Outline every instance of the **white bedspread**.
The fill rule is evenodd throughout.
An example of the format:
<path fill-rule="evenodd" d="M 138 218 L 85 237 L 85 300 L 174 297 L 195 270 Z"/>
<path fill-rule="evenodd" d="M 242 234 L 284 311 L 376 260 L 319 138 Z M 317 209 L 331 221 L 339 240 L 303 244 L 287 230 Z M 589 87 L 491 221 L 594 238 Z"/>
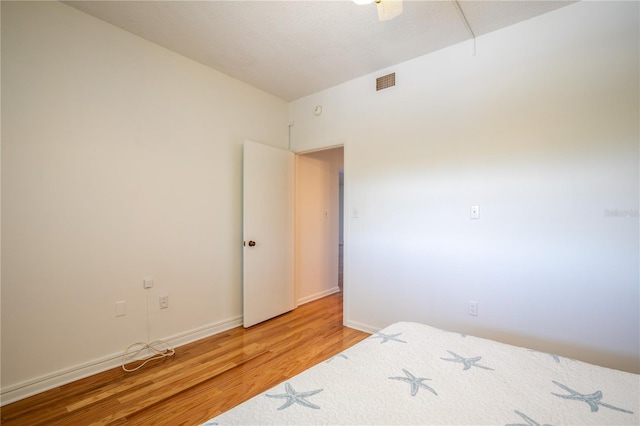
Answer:
<path fill-rule="evenodd" d="M 325 362 L 319 364 L 209 421 L 206 425 L 255 424 L 341 424 L 496 425 L 640 425 L 640 376 L 492 341 L 443 331 L 426 325 L 404 322 L 394 324 Z"/>

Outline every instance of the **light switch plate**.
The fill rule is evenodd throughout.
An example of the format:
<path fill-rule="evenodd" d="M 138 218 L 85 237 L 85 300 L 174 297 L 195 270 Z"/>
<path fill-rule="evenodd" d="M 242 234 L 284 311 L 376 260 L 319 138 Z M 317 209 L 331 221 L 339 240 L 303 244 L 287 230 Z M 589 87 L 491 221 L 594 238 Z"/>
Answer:
<path fill-rule="evenodd" d="M 479 206 L 477 205 L 472 205 L 470 209 L 470 218 L 473 219 L 479 219 Z"/>
<path fill-rule="evenodd" d="M 125 316 L 126 314 L 126 301 L 119 301 L 115 303 L 115 316 L 118 317 Z"/>

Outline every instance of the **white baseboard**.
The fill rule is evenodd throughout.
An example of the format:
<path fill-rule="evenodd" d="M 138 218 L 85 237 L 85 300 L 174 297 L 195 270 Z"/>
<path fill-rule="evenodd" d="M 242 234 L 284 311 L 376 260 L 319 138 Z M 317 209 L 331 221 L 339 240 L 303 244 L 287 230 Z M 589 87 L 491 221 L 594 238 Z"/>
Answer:
<path fill-rule="evenodd" d="M 298 306 L 305 304 L 329 295 L 332 294 L 336 293 L 340 291 L 340 288 L 337 286 L 330 289 L 319 292 L 309 296 L 304 297 L 298 300 L 297 305 Z"/>
<path fill-rule="evenodd" d="M 380 327 L 376 327 L 365 324 L 360 323 L 353 321 L 345 320 L 344 323 L 345 326 L 351 328 L 368 333 L 373 334 L 374 334 L 381 330 L 381 328 Z"/>
<path fill-rule="evenodd" d="M 109 355 L 80 365 L 52 373 L 4 388 L 0 392 L 0 407 L 28 397 L 105 371 L 121 365 L 123 353 Z M 237 317 L 215 323 L 162 339 L 175 348 L 231 329 L 242 325 L 242 317 Z"/>
<path fill-rule="evenodd" d="M 241 315 L 227 320 L 205 326 L 164 339 L 175 348 L 194 342 L 201 339 L 206 338 L 242 325 L 243 323 L 243 319 Z"/>

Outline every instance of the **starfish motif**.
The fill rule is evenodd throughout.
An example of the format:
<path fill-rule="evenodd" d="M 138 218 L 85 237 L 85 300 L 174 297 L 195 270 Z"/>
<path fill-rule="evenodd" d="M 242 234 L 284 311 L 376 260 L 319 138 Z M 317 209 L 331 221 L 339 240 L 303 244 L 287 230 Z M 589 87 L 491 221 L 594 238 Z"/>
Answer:
<path fill-rule="evenodd" d="M 282 410 L 287 408 L 295 403 L 299 404 L 306 407 L 316 409 L 320 409 L 320 407 L 307 401 L 305 398 L 312 396 L 322 391 L 323 389 L 305 392 L 296 392 L 292 386 L 288 383 L 285 383 L 285 389 L 286 393 L 283 394 L 273 395 L 266 394 L 267 397 L 274 398 L 284 398 L 288 400 L 277 410 Z"/>
<path fill-rule="evenodd" d="M 526 422 L 526 424 L 519 424 L 521 423 L 515 424 L 509 424 L 505 426 L 551 426 L 553 425 L 545 424 L 540 424 L 524 414 L 516 410 L 514 410 L 516 414 L 523 418 Z"/>
<path fill-rule="evenodd" d="M 403 381 L 409 383 L 411 386 L 411 395 L 414 396 L 416 395 L 420 387 L 428 390 L 434 394 L 437 395 L 436 391 L 430 387 L 424 384 L 423 381 L 432 379 L 416 377 L 409 372 L 405 369 L 401 370 L 403 371 L 406 377 L 389 377 L 389 379 Z"/>
<path fill-rule="evenodd" d="M 531 349 L 528 351 L 535 352 L 551 356 L 557 363 L 560 363 L 560 357 L 557 355 L 545 352 L 538 351 Z"/>
<path fill-rule="evenodd" d="M 348 359 L 349 358 L 345 355 L 341 353 L 339 353 L 326 361 L 326 363 L 329 363 L 335 359 L 339 357 L 344 359 Z"/>
<path fill-rule="evenodd" d="M 448 350 L 447 352 L 454 356 L 454 358 L 441 358 L 442 360 L 462 363 L 464 366 L 463 370 L 469 370 L 472 366 L 489 370 L 495 370 L 485 366 L 483 366 L 476 363 L 481 360 L 481 356 L 470 358 L 465 358 L 458 355 L 453 352 Z"/>
<path fill-rule="evenodd" d="M 597 412 L 599 409 L 599 405 L 613 410 L 620 411 L 626 413 L 633 414 L 633 412 L 602 402 L 603 393 L 599 390 L 591 394 L 583 394 L 579 393 L 556 381 L 552 381 L 552 382 L 566 391 L 570 393 L 570 395 L 563 395 L 552 393 L 552 395 L 567 399 L 573 400 L 582 401 L 586 403 L 590 406 L 591 412 Z"/>
<path fill-rule="evenodd" d="M 402 334 L 402 333 L 391 334 L 389 335 L 379 332 L 377 333 L 376 333 L 369 338 L 373 339 L 378 338 L 382 339 L 381 344 L 383 344 L 391 340 L 392 341 L 396 341 L 402 343 L 408 343 L 398 338 L 396 338 Z"/>

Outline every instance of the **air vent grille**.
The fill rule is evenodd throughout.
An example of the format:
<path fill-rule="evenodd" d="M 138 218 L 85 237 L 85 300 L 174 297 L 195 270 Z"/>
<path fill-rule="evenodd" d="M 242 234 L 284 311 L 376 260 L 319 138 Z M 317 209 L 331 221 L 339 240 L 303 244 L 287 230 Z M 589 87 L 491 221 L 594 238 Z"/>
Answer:
<path fill-rule="evenodd" d="M 391 87 L 395 86 L 395 73 L 393 73 L 380 77 L 376 79 L 376 90 L 378 91 Z"/>

